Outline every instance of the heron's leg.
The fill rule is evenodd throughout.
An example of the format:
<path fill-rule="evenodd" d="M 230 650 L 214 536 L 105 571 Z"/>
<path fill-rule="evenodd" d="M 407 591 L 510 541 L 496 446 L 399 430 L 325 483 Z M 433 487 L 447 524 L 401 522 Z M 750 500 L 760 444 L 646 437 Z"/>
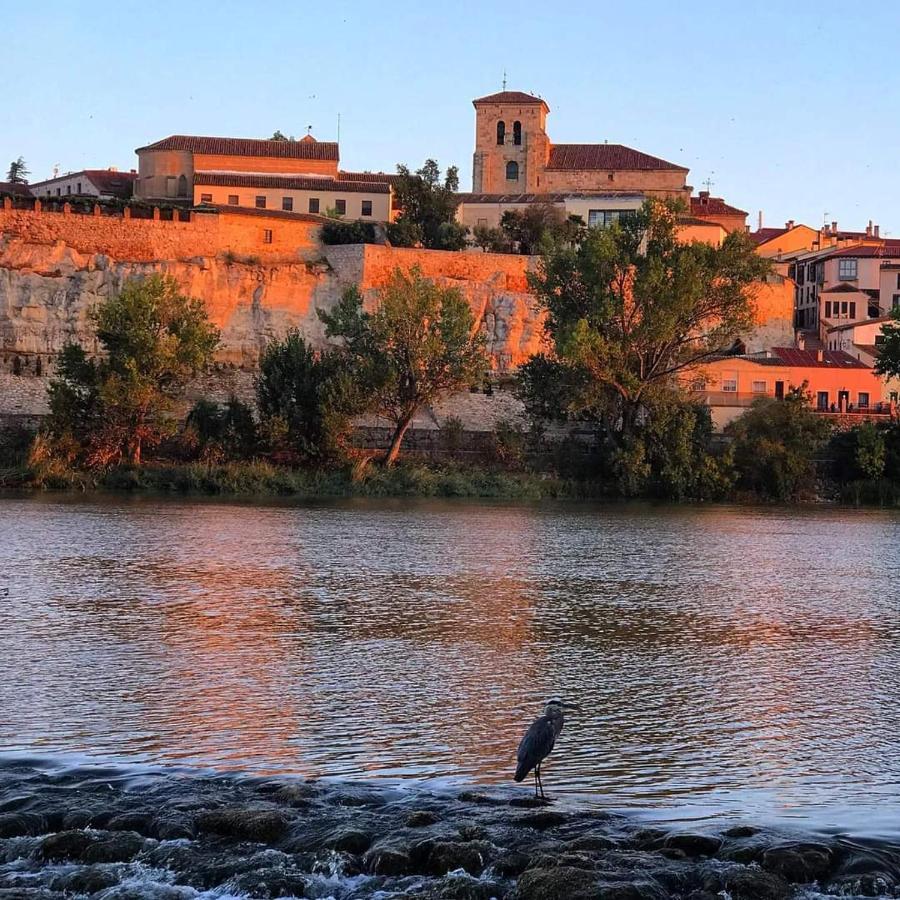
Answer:
<path fill-rule="evenodd" d="M 536 800 L 538 796 L 538 766 L 533 770 L 534 780 L 534 794 Z"/>
<path fill-rule="evenodd" d="M 540 797 L 542 800 L 546 799 L 544 793 L 540 771 L 540 763 L 536 768 L 537 780 L 540 790 Z"/>

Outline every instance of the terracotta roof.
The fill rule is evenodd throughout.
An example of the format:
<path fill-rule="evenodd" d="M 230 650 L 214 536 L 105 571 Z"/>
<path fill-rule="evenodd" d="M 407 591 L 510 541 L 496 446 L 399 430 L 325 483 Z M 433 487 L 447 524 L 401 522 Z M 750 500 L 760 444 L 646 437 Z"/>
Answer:
<path fill-rule="evenodd" d="M 893 316 L 888 315 L 854 322 L 844 323 L 830 327 L 827 332 L 831 333 L 846 330 L 862 326 L 877 324 L 881 324 L 894 321 Z"/>
<path fill-rule="evenodd" d="M 30 197 L 32 194 L 28 184 L 17 182 L 0 182 L 0 194 L 9 194 L 17 196 L 23 196 Z"/>
<path fill-rule="evenodd" d="M 337 176 L 339 180 L 348 181 L 373 182 L 394 185 L 402 176 L 396 173 L 372 172 L 355 172 L 339 171 Z"/>
<path fill-rule="evenodd" d="M 607 144 L 558 144 L 552 145 L 546 169 L 571 170 L 662 170 L 689 171 L 688 169 L 619 144 Z"/>
<path fill-rule="evenodd" d="M 771 350 L 781 361 L 787 367 L 849 368 L 870 368 L 844 351 L 826 350 L 822 351 L 780 347 L 776 347 Z M 820 353 L 823 359 L 817 358 Z"/>
<path fill-rule="evenodd" d="M 862 291 L 859 287 L 848 282 L 842 282 L 835 286 L 821 291 L 822 294 L 843 293 L 862 293 Z"/>
<path fill-rule="evenodd" d="M 491 193 L 459 193 L 455 196 L 460 203 L 503 203 L 507 204 L 556 203 L 563 202 L 568 199 L 625 200 L 630 200 L 642 203 L 645 199 L 643 194 L 632 192 L 587 192 L 567 191 L 569 192 L 537 193 L 511 193 L 507 194 Z"/>
<path fill-rule="evenodd" d="M 732 206 L 724 202 L 723 198 L 710 197 L 706 197 L 702 196 L 690 197 L 690 204 L 691 214 L 695 216 L 714 215 L 748 216 L 747 212 Z"/>
<path fill-rule="evenodd" d="M 821 259 L 840 258 L 900 258 L 900 241 L 895 242 L 885 240 L 879 245 L 858 245 L 853 247 L 834 250 L 826 255 Z"/>
<path fill-rule="evenodd" d="M 717 227 L 723 231 L 725 231 L 724 227 L 719 223 L 708 219 L 699 218 L 694 216 L 680 215 L 677 218 L 677 224 L 682 225 L 686 225 L 708 227 Z"/>
<path fill-rule="evenodd" d="M 231 187 L 252 187 L 281 189 L 386 194 L 390 193 L 390 185 L 383 182 L 367 182 L 337 179 L 328 177 L 271 175 L 256 173 L 226 173 L 197 171 L 194 177 L 194 185 L 201 185 Z"/>
<path fill-rule="evenodd" d="M 753 243 L 760 245 L 774 239 L 787 233 L 791 229 L 785 228 L 762 228 L 748 234 Z"/>
<path fill-rule="evenodd" d="M 173 150 L 188 151 L 201 154 L 268 157 L 299 159 L 339 160 L 339 145 L 334 142 L 322 142 L 292 141 L 177 135 L 173 135 L 143 147 L 137 148 L 136 152 L 162 150 Z"/>
<path fill-rule="evenodd" d="M 137 173 L 105 170 L 85 170 L 84 173 L 101 193 L 107 193 L 126 198 L 131 197 L 133 193 L 134 184 L 138 177 Z"/>
<path fill-rule="evenodd" d="M 873 357 L 878 357 L 880 353 L 880 348 L 876 345 L 853 344 L 853 346 L 862 351 Z"/>
<path fill-rule="evenodd" d="M 549 111 L 549 107 L 543 99 L 527 93 L 518 91 L 502 91 L 497 93 L 478 98 L 472 101 L 475 106 L 479 104 L 500 104 L 504 103 L 511 104 L 533 104 L 544 105 Z"/>

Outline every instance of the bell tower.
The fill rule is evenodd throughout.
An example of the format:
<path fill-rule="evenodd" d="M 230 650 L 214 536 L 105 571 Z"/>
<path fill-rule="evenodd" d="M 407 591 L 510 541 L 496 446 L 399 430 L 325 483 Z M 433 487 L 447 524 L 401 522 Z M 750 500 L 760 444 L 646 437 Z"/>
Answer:
<path fill-rule="evenodd" d="M 494 194 L 541 193 L 541 176 L 549 157 L 550 144 L 545 127 L 549 107 L 543 99 L 522 92 L 504 91 L 472 101 L 476 111 L 476 136 L 473 163 L 473 192 Z"/>

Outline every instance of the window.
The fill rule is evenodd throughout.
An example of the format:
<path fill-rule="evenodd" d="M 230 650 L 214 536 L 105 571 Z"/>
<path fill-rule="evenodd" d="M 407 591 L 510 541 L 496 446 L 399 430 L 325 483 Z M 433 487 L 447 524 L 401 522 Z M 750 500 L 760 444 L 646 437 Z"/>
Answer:
<path fill-rule="evenodd" d="M 282 211 L 293 211 L 293 197 L 282 197 Z"/>
<path fill-rule="evenodd" d="M 866 392 L 860 392 L 858 395 L 858 407 L 864 409 L 869 407 L 869 399 L 870 395 Z"/>
<path fill-rule="evenodd" d="M 66 188 L 66 193 L 67 195 L 71 195 L 71 185 L 67 185 Z"/>
<path fill-rule="evenodd" d="M 848 311 L 848 305 L 847 301 L 841 301 L 841 312 L 842 316 L 846 316 Z"/>
<path fill-rule="evenodd" d="M 265 229 L 263 233 L 263 242 L 266 244 L 271 244 L 273 241 L 273 231 L 269 229 Z"/>
<path fill-rule="evenodd" d="M 187 180 L 185 175 L 181 174 L 178 178 L 177 197 L 187 197 L 188 193 L 187 184 Z"/>
<path fill-rule="evenodd" d="M 767 385 L 766 381 L 752 381 L 752 391 L 755 393 L 765 393 L 767 389 Z"/>
<path fill-rule="evenodd" d="M 176 180 L 175 176 L 166 176 L 166 188 L 165 193 L 166 197 L 172 197 L 176 196 Z"/>
<path fill-rule="evenodd" d="M 830 319 L 832 312 L 832 301 L 825 301 L 825 317 Z"/>
<path fill-rule="evenodd" d="M 614 172 L 609 172 L 608 175 L 608 181 L 610 182 L 614 181 Z"/>
<path fill-rule="evenodd" d="M 818 410 L 822 411 L 826 411 L 828 408 L 829 395 L 827 391 L 821 391 L 817 393 L 817 406 Z"/>
<path fill-rule="evenodd" d="M 797 270 L 797 284 L 802 286 L 805 282 L 805 277 L 806 267 L 803 265 L 798 265 Z"/>
<path fill-rule="evenodd" d="M 874 338 L 874 342 L 875 346 L 879 346 L 885 344 L 885 338 L 884 334 L 877 334 Z"/>
<path fill-rule="evenodd" d="M 202 203 L 212 203 L 212 193 L 202 193 L 200 199 Z"/>
<path fill-rule="evenodd" d="M 521 122 L 516 120 L 513 124 L 513 141 L 514 145 L 522 145 L 522 135 Z"/>
<path fill-rule="evenodd" d="M 858 259 L 839 259 L 839 269 L 838 276 L 840 280 L 856 280 L 858 276 Z"/>
<path fill-rule="evenodd" d="M 477 220 L 476 227 L 487 227 L 487 218 L 478 218 Z"/>
<path fill-rule="evenodd" d="M 262 209 L 266 208 L 267 202 L 265 195 L 257 195 L 255 198 L 255 207 Z"/>
<path fill-rule="evenodd" d="M 361 200 L 361 216 L 372 216 L 372 200 Z"/>
<path fill-rule="evenodd" d="M 849 301 L 849 314 L 851 319 L 856 319 L 856 301 Z"/>
<path fill-rule="evenodd" d="M 896 311 L 900 308 L 900 294 L 893 294 L 892 300 L 893 310 Z"/>
<path fill-rule="evenodd" d="M 319 214 L 320 204 L 319 198 L 309 198 L 308 209 L 309 213 L 314 214 Z"/>
<path fill-rule="evenodd" d="M 898 274 L 897 277 L 897 288 L 900 289 L 900 274 Z"/>
<path fill-rule="evenodd" d="M 722 384 L 722 392 L 737 392 L 737 379 L 723 379 Z"/>
<path fill-rule="evenodd" d="M 346 200 L 338 198 L 335 202 L 335 208 L 336 212 L 340 215 L 346 214 Z"/>
<path fill-rule="evenodd" d="M 56 190 L 56 195 L 59 196 L 61 195 L 61 188 L 57 187 Z"/>
<path fill-rule="evenodd" d="M 77 182 L 76 185 L 76 193 L 80 195 L 82 192 L 82 187 L 81 182 Z"/>
<path fill-rule="evenodd" d="M 496 130 L 497 138 L 497 145 L 503 145 L 505 142 L 505 122 L 501 120 L 497 122 Z"/>
<path fill-rule="evenodd" d="M 239 195 L 228 195 L 228 204 L 231 205 L 235 205 L 235 206 L 239 205 Z"/>
<path fill-rule="evenodd" d="M 517 181 L 519 176 L 519 167 L 517 162 L 513 161 L 509 161 L 506 165 L 506 180 L 511 181 Z"/>
<path fill-rule="evenodd" d="M 612 209 L 610 210 L 589 210 L 588 215 L 588 223 L 589 227 L 604 227 L 618 221 L 622 218 L 633 214 L 634 210 L 622 210 Z"/>

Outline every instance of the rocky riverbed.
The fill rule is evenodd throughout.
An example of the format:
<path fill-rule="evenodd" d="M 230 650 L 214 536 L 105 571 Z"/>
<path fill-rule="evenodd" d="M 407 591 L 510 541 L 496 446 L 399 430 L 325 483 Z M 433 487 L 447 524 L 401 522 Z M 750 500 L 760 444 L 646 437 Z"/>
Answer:
<path fill-rule="evenodd" d="M 196 898 L 411 898 L 555 900 L 655 900 L 671 896 L 697 900 L 839 896 L 900 896 L 900 845 L 786 833 L 739 824 L 723 830 L 650 827 L 638 820 L 561 802 L 539 806 L 520 788 L 431 792 L 372 785 L 94 766 L 64 767 L 42 760 L 18 758 L 0 765 L 0 900 L 144 900 L 192 900 Z"/>

